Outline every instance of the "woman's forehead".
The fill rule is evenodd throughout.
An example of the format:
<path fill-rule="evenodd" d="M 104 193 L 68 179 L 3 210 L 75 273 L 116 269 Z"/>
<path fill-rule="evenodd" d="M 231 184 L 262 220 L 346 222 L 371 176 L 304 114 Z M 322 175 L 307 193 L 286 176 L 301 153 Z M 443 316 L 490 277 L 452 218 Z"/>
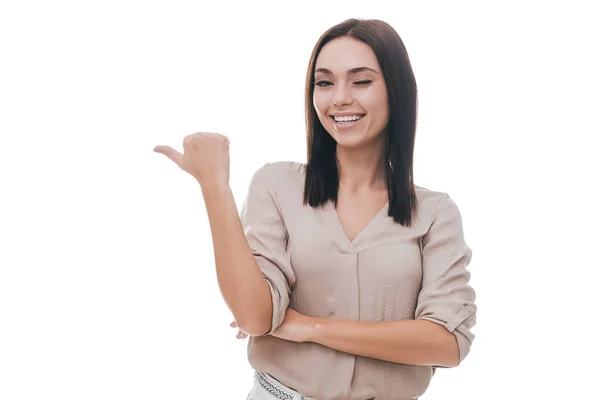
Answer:
<path fill-rule="evenodd" d="M 379 65 L 374 52 L 366 43 L 350 37 L 341 37 L 328 42 L 321 50 L 317 58 L 315 69 L 326 69 L 335 74 L 344 74 L 353 69 L 360 67 L 366 67 L 379 71 Z"/>

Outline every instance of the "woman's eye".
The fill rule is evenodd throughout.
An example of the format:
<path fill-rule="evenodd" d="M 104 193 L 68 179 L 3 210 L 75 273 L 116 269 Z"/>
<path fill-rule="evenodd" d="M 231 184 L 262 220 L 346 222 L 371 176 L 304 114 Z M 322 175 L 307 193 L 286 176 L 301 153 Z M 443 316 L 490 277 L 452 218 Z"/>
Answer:
<path fill-rule="evenodd" d="M 320 81 L 315 82 L 315 86 L 320 86 L 322 87 L 329 86 L 333 85 L 333 83 L 329 81 L 324 80 L 320 80 Z M 359 85 L 367 85 L 373 82 L 370 80 L 362 80 L 354 82 L 354 84 Z"/>

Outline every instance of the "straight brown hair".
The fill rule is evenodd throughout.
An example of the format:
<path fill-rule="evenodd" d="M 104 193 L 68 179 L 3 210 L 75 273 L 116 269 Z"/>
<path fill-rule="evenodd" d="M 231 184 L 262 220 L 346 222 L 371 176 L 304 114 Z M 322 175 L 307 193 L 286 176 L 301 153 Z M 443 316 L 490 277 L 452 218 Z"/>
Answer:
<path fill-rule="evenodd" d="M 336 156 L 336 142 L 328 133 L 319 120 L 313 103 L 314 79 L 316 60 L 323 46 L 334 39 L 344 36 L 352 37 L 369 45 L 377 57 L 386 85 L 388 94 L 389 118 L 385 148 L 385 172 L 389 201 L 388 215 L 403 226 L 411 226 L 417 207 L 417 203 L 413 175 L 413 160 L 417 115 L 417 85 L 407 51 L 398 33 L 388 24 L 380 20 L 349 19 L 325 31 L 317 42 L 312 52 L 306 77 L 305 102 L 307 141 L 307 161 L 304 194 L 304 203 L 314 207 L 319 206 L 331 200 L 336 204 L 339 186 L 339 167 Z"/>

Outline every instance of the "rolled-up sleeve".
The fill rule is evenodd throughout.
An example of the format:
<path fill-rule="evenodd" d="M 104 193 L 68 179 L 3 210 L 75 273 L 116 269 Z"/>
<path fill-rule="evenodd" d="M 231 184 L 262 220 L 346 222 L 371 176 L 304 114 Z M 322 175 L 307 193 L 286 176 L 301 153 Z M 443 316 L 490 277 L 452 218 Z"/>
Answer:
<path fill-rule="evenodd" d="M 280 326 L 284 319 L 286 310 L 289 304 L 291 289 L 295 282 L 295 276 L 292 269 L 287 248 L 288 237 L 273 179 L 276 171 L 272 171 L 275 165 L 267 163 L 253 174 L 240 215 L 242 224 L 247 240 L 259 267 L 267 281 L 271 292 L 273 310 L 271 328 L 267 334 Z"/>
<path fill-rule="evenodd" d="M 463 361 L 469 352 L 475 336 L 471 331 L 476 321 L 475 291 L 469 284 L 471 275 L 467 268 L 471 260 L 472 252 L 465 242 L 461 215 L 456 204 L 446 193 L 438 204 L 429 230 L 422 238 L 423 279 L 414 318 L 427 320 L 440 324 L 456 336 L 459 348 L 459 363 Z"/>

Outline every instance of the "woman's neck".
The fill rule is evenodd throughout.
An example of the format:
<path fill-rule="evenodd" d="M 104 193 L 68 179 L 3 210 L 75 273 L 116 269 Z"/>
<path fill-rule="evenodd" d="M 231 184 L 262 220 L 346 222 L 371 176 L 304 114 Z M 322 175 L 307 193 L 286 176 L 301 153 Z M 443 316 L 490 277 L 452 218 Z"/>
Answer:
<path fill-rule="evenodd" d="M 342 148 L 338 146 L 336 152 L 336 156 L 340 167 L 339 176 L 340 187 L 351 192 L 355 192 L 374 189 L 381 190 L 386 189 L 384 153 L 382 146 L 374 146 L 370 149 L 354 149 Z"/>

